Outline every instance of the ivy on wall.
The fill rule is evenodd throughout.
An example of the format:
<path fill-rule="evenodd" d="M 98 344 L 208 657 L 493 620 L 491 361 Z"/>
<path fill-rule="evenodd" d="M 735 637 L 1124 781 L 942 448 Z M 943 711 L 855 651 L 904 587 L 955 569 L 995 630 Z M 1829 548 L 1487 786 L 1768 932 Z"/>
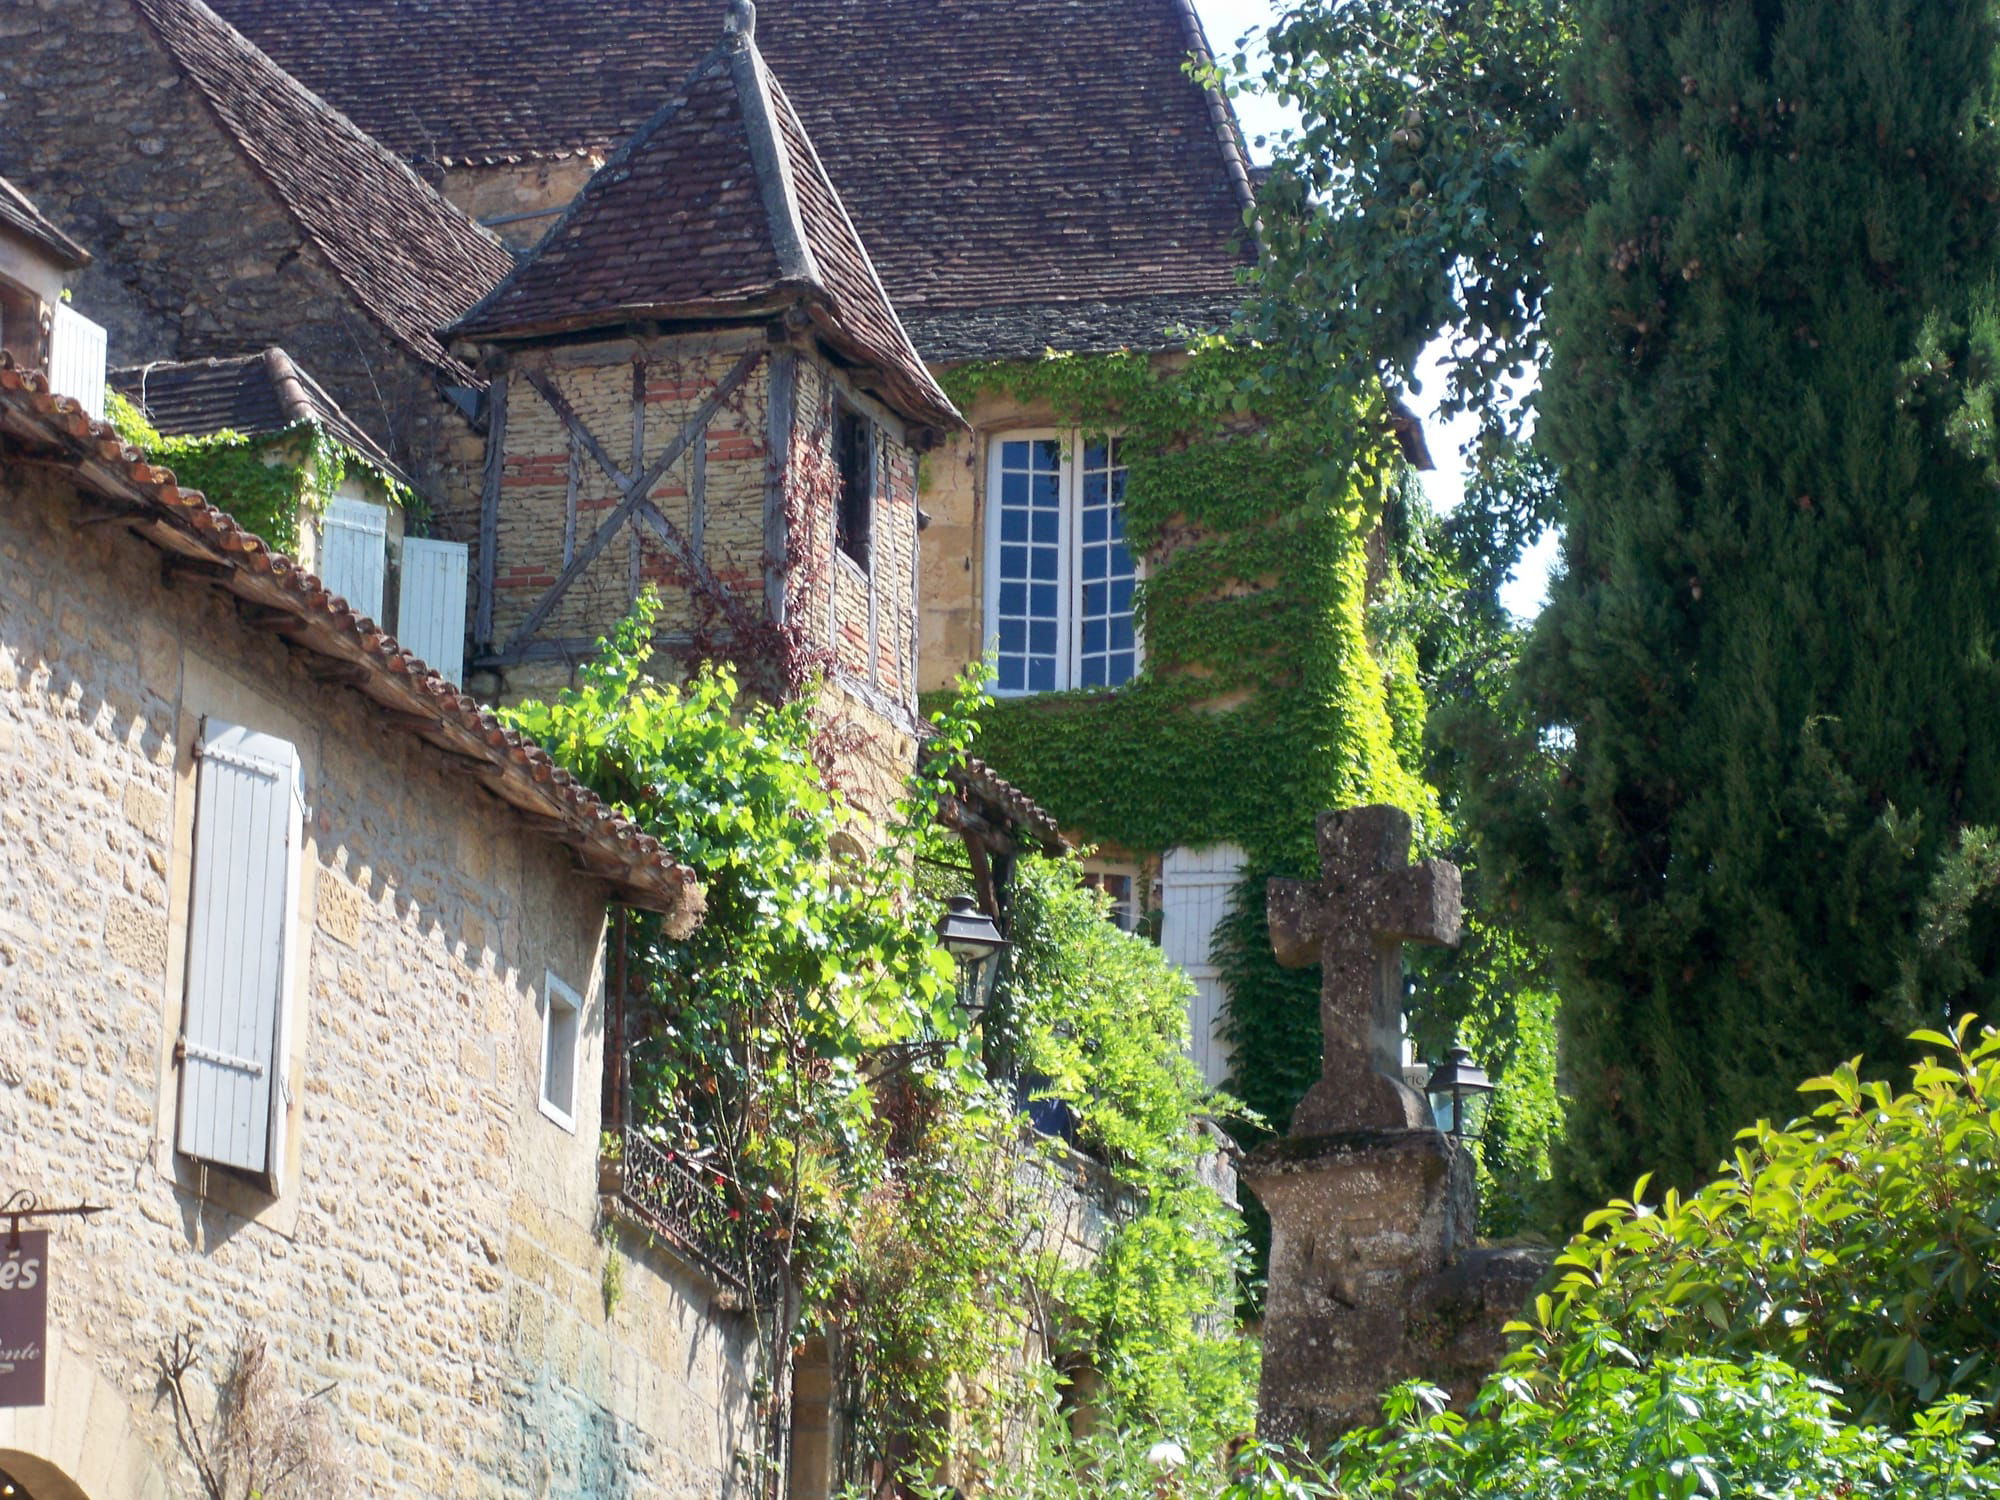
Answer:
<path fill-rule="evenodd" d="M 154 462 L 170 468 L 182 488 L 202 491 L 208 500 L 280 552 L 297 554 L 300 538 L 300 516 L 323 514 L 352 466 L 364 467 L 386 490 L 387 497 L 415 521 L 423 516 L 420 498 L 412 490 L 370 464 L 312 420 L 302 420 L 274 433 L 245 434 L 226 429 L 210 435 L 170 437 L 158 432 L 135 405 L 116 392 L 106 393 L 107 415 L 125 440 L 145 450 Z"/>
<path fill-rule="evenodd" d="M 1003 700 L 983 714 L 980 753 L 1053 813 L 1066 828 L 1136 853 L 1230 842 L 1247 858 L 1233 910 L 1218 929 L 1219 960 L 1230 997 L 1227 1030 L 1238 1063 L 1230 1090 L 1278 1129 L 1319 1069 L 1316 972 L 1280 970 L 1271 954 L 1263 902 L 1268 877 L 1317 875 L 1313 830 L 1318 810 L 1387 802 L 1410 810 L 1427 842 L 1441 832 L 1436 797 L 1422 780 L 1423 701 L 1404 648 L 1379 652 L 1367 629 L 1371 544 L 1397 463 L 1382 410 L 1327 413 L 1291 390 L 1262 381 L 1262 354 L 1210 341 L 1171 363 L 1129 353 L 969 365 L 948 373 L 946 387 L 961 406 L 986 393 L 1050 404 L 1061 423 L 1118 428 L 1127 462 L 1126 526 L 1134 552 L 1150 558 L 1136 603 L 1146 648 L 1144 671 L 1125 687 Z"/>

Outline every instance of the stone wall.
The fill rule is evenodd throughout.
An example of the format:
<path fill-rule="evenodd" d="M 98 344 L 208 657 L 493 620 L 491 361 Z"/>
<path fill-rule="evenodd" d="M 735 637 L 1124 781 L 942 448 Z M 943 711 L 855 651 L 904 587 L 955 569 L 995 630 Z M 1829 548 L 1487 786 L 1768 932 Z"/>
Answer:
<path fill-rule="evenodd" d="M 387 727 L 348 690 L 317 685 L 274 638 L 246 627 L 224 597 L 195 584 L 163 585 L 158 552 L 116 527 L 74 528 L 74 496 L 44 469 L 0 471 L 0 1115 L 9 1150 L 8 1186 L 110 1206 L 94 1220 L 57 1222 L 52 1255 L 50 1404 L 0 1414 L 0 1454 L 36 1452 L 96 1497 L 198 1494 L 155 1360 L 177 1333 L 199 1346 L 192 1393 L 204 1416 L 242 1334 L 263 1334 L 290 1391 L 318 1392 L 359 1496 L 710 1496 L 731 1493 L 733 1453 L 747 1441 L 748 1334 L 693 1271 L 655 1250 L 629 1252 L 616 1311 L 606 1315 L 606 1260 L 596 1183 L 604 892 L 430 748 Z M 172 1151 L 194 786 L 191 749 L 206 711 L 283 734 L 301 748 L 308 810 L 292 983 L 292 1100 L 276 1195 Z M 540 1003 L 551 971 L 584 997 L 574 1132 L 540 1112 Z"/>
<path fill-rule="evenodd" d="M 591 153 L 564 157 L 502 164 L 456 165 L 434 176 L 436 188 L 468 217 L 490 226 L 513 249 L 524 250 L 538 243 L 554 225 L 562 209 L 578 194 L 604 158 Z"/>

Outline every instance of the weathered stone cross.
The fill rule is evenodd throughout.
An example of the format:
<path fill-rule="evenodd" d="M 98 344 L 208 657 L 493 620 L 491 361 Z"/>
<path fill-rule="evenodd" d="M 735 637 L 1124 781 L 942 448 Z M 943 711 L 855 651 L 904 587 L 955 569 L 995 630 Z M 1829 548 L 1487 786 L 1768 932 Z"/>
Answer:
<path fill-rule="evenodd" d="M 1286 967 L 1322 966 L 1320 1011 L 1324 1046 L 1323 1074 L 1300 1103 L 1291 1122 L 1292 1135 L 1324 1134 L 1342 1130 L 1421 1128 L 1432 1124 L 1427 1102 L 1401 1078 L 1402 942 L 1456 945 L 1461 923 L 1460 877 L 1456 866 L 1442 861 L 1407 862 L 1412 823 L 1404 811 L 1386 805 L 1319 814 L 1316 831 L 1323 873 L 1320 883 L 1273 879 L 1268 890 L 1269 925 L 1276 957 Z"/>

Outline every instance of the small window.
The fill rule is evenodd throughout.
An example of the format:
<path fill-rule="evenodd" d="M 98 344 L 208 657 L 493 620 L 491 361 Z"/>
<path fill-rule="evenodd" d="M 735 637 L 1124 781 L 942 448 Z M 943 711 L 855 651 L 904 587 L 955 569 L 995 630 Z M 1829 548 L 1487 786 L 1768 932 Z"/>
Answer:
<path fill-rule="evenodd" d="M 834 409 L 834 457 L 839 484 L 835 537 L 840 551 L 865 570 L 869 567 L 875 496 L 876 446 L 874 424 L 854 409 L 837 402 Z"/>
<path fill-rule="evenodd" d="M 580 1002 L 576 992 L 550 972 L 545 978 L 543 1005 L 542 1065 L 540 1111 L 566 1130 L 575 1131 L 575 1103 L 580 1014 Z"/>

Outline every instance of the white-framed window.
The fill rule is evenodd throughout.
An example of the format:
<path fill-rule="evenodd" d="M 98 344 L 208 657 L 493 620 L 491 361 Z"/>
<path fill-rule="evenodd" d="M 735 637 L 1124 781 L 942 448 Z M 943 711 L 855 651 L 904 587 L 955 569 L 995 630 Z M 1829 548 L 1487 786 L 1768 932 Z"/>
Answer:
<path fill-rule="evenodd" d="M 998 433 L 989 442 L 985 588 L 986 637 L 996 656 L 995 692 L 1012 694 L 1121 685 L 1137 673 L 1142 655 L 1133 608 L 1139 570 L 1125 540 L 1124 505 L 1126 474 L 1118 437 L 1072 429 Z"/>
<path fill-rule="evenodd" d="M 542 1060 L 539 1105 L 543 1114 L 566 1130 L 574 1133 L 581 1015 L 581 1003 L 577 992 L 551 972 L 546 974 L 542 1000 Z"/>
<path fill-rule="evenodd" d="M 274 1179 L 283 1155 L 282 1129 L 289 1097 L 287 1016 L 303 828 L 303 774 L 297 748 L 290 742 L 212 717 L 204 718 L 196 750 L 197 768 L 186 975 L 181 1034 L 174 1053 L 181 1074 L 175 1149 L 190 1157 Z"/>

